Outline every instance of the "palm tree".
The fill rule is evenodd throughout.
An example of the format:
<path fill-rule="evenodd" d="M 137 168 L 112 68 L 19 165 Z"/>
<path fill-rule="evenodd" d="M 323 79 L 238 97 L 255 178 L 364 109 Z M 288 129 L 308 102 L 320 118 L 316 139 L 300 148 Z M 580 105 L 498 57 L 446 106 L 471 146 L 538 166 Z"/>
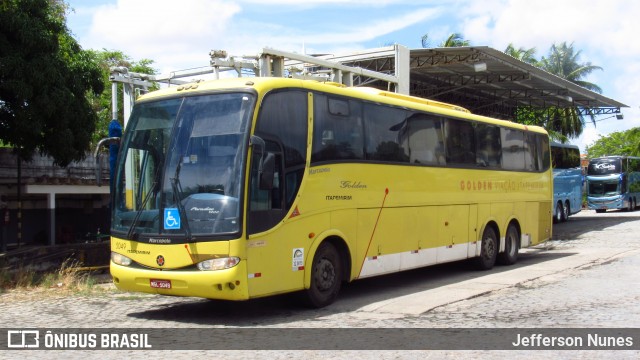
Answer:
<path fill-rule="evenodd" d="M 589 62 L 583 63 L 578 63 L 578 58 L 581 54 L 581 50 L 575 51 L 573 43 L 569 45 L 565 42 L 558 45 L 554 44 L 550 49 L 548 58 L 543 57 L 540 62 L 541 67 L 545 70 L 551 73 L 585 88 L 598 93 L 602 92 L 601 88 L 595 84 L 581 80 L 595 70 L 603 70 L 601 67 L 593 65 Z"/>
<path fill-rule="evenodd" d="M 592 83 L 582 80 L 594 70 L 603 70 L 598 66 L 594 66 L 590 62 L 581 63 L 577 60 L 581 52 L 574 49 L 573 43 L 568 44 L 564 42 L 560 44 L 555 44 L 550 48 L 548 56 L 542 58 L 539 62 L 535 58 L 535 48 L 525 49 L 521 47 L 517 49 L 513 44 L 509 44 L 504 52 L 512 57 L 540 68 L 550 73 L 590 90 L 601 93 L 600 87 Z M 550 137 L 561 142 L 565 142 L 570 138 L 578 137 L 582 133 L 585 123 L 584 117 L 577 107 L 562 108 L 556 107 L 551 107 L 543 109 L 536 109 L 526 107 L 517 109 L 516 118 L 517 122 L 525 124 L 543 126 L 549 133 Z M 595 123 L 595 118 L 591 114 L 590 119 Z"/>
<path fill-rule="evenodd" d="M 458 33 L 452 33 L 444 40 L 437 47 L 457 47 L 470 46 L 471 42 L 463 38 L 462 34 Z M 429 41 L 429 37 L 427 33 L 421 37 L 422 48 L 426 48 L 430 46 Z"/>
<path fill-rule="evenodd" d="M 471 44 L 469 40 L 465 40 L 460 33 L 451 33 L 448 38 L 442 42 L 439 46 L 442 47 L 459 47 L 468 46 Z"/>
<path fill-rule="evenodd" d="M 511 42 L 503 52 L 519 60 L 532 65 L 537 65 L 539 61 L 535 58 L 536 48 L 525 49 L 522 47 L 516 49 L 512 42 Z"/>
<path fill-rule="evenodd" d="M 598 85 L 582 80 L 595 70 L 602 70 L 602 68 L 591 64 L 591 62 L 581 63 L 577 60 L 582 52 L 574 49 L 573 43 L 568 44 L 564 42 L 560 44 L 554 44 L 550 49 L 548 57 L 543 57 L 540 62 L 540 67 L 548 72 L 594 92 L 601 93 L 602 91 Z M 568 108 L 556 108 L 554 107 L 547 110 L 547 129 L 558 132 L 563 135 L 569 137 L 577 137 L 582 133 L 585 123 L 584 116 L 580 114 L 578 107 Z M 589 116 L 595 127 L 595 118 L 592 114 Z"/>

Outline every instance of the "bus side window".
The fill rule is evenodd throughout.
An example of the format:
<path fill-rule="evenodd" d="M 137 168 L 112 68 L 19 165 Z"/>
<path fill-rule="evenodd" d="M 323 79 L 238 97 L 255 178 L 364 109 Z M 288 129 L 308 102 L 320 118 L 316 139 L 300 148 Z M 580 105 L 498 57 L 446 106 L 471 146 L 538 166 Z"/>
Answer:
<path fill-rule="evenodd" d="M 453 119 L 445 119 L 446 156 L 447 164 L 476 164 L 475 133 L 471 122 Z"/>
<path fill-rule="evenodd" d="M 410 160 L 408 144 L 402 139 L 407 137 L 402 135 L 407 131 L 407 110 L 374 104 L 366 103 L 364 107 L 364 115 L 366 126 L 366 159 L 369 160 L 391 162 L 408 164 Z"/>
<path fill-rule="evenodd" d="M 530 171 L 537 171 L 542 168 L 542 164 L 540 163 L 541 157 L 538 147 L 537 140 L 536 142 L 537 137 L 535 133 L 525 133 L 524 142 L 524 148 L 525 166 L 525 170 Z"/>
<path fill-rule="evenodd" d="M 496 168 L 501 166 L 501 152 L 502 150 L 500 140 L 500 128 L 493 125 L 481 124 L 477 124 L 476 129 L 476 164 L 480 167 L 489 167 Z"/>
<path fill-rule="evenodd" d="M 407 130 L 401 133 L 401 138 L 400 142 L 405 149 L 407 146 L 411 164 L 444 165 L 445 164 L 443 139 L 441 122 L 440 118 L 430 115 L 420 113 L 416 113 L 407 118 Z"/>
<path fill-rule="evenodd" d="M 516 130 L 504 128 L 501 128 L 502 158 L 502 167 L 506 170 L 517 170 L 521 171 L 524 170 L 525 159 L 524 158 L 524 132 Z"/>
<path fill-rule="evenodd" d="M 361 106 L 358 101 L 339 98 L 330 98 L 323 94 L 314 94 L 314 135 L 311 160 L 314 162 L 344 160 L 357 160 L 363 158 L 363 144 L 361 110 Z"/>

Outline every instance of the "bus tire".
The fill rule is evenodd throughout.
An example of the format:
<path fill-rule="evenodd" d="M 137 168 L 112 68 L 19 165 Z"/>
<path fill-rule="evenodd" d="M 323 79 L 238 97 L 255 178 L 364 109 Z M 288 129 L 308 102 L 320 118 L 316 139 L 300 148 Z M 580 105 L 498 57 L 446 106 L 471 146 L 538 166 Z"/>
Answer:
<path fill-rule="evenodd" d="M 492 226 L 487 226 L 484 231 L 482 236 L 481 245 L 480 243 L 481 248 L 479 257 L 476 258 L 476 265 L 478 269 L 483 270 L 488 270 L 492 268 L 495 264 L 497 256 L 498 250 L 498 238 L 495 230 Z"/>
<path fill-rule="evenodd" d="M 569 200 L 568 199 L 565 203 L 564 207 L 563 218 L 563 222 L 569 221 L 568 220 L 571 213 L 571 209 Z"/>
<path fill-rule="evenodd" d="M 563 214 L 564 210 L 561 202 L 558 202 L 556 206 L 555 215 L 553 219 L 553 223 L 558 223 L 562 221 Z"/>
<path fill-rule="evenodd" d="M 504 252 L 498 254 L 497 258 L 497 262 L 502 265 L 511 265 L 517 262 L 519 247 L 519 232 L 517 228 L 512 224 L 510 224 L 507 229 L 505 240 L 505 247 Z"/>
<path fill-rule="evenodd" d="M 314 256 L 311 271 L 311 279 L 310 286 L 306 293 L 308 305 L 317 308 L 324 307 L 334 302 L 340 290 L 342 281 L 342 262 L 339 254 L 334 245 L 329 242 L 325 241 L 319 247 Z"/>

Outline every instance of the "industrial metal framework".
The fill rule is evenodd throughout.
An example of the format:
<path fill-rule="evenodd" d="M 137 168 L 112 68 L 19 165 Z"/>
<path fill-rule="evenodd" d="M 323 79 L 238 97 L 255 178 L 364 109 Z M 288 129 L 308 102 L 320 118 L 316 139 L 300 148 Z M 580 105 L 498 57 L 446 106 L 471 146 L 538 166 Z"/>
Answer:
<path fill-rule="evenodd" d="M 222 50 L 210 51 L 210 66 L 173 72 L 167 75 L 151 75 L 128 72 L 126 68 L 113 68 L 111 79 L 115 88 L 119 82 L 125 87 L 124 109 L 126 122 L 137 91 L 145 91 L 155 82 L 171 85 L 181 85 L 191 81 L 183 78 L 206 75 L 218 78 L 222 72 L 235 71 L 237 76 L 270 76 L 312 79 L 342 83 L 348 86 L 368 86 L 459 105 L 477 114 L 512 120 L 518 108 L 545 109 L 551 111 L 557 108 L 571 108 L 582 116 L 611 115 L 622 118 L 621 108 L 626 105 L 579 86 L 489 47 L 469 47 L 418 49 L 410 50 L 401 44 L 340 55 L 327 54 L 319 55 L 306 55 L 269 48 L 265 48 L 255 56 L 229 56 Z M 117 99 L 113 96 L 113 111 L 115 117 L 117 110 Z"/>

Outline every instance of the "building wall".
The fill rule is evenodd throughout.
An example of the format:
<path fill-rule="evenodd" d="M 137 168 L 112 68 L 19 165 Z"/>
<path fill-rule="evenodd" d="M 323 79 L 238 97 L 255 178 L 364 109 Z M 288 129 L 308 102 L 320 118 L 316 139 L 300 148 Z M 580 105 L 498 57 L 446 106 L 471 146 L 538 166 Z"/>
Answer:
<path fill-rule="evenodd" d="M 52 236 L 56 244 L 83 242 L 96 239 L 96 233 L 108 234 L 110 225 L 109 196 L 108 192 L 109 180 L 108 158 L 104 155 L 101 160 L 102 168 L 101 175 L 103 188 L 96 188 L 96 163 L 92 155 L 82 161 L 72 163 L 66 167 L 55 166 L 51 158 L 34 153 L 33 162 L 21 162 L 21 180 L 20 195 L 18 195 L 18 161 L 10 148 L 0 148 L 0 236 L 10 249 L 16 245 L 19 239 L 21 245 L 48 245 Z M 55 184 L 57 193 L 42 193 L 31 189 L 48 187 Z M 49 209 L 50 201 L 48 196 L 54 197 L 55 209 Z M 51 218 L 55 219 L 52 235 Z M 8 223 L 4 219 L 8 211 Z M 19 202 L 21 211 L 17 211 Z"/>

